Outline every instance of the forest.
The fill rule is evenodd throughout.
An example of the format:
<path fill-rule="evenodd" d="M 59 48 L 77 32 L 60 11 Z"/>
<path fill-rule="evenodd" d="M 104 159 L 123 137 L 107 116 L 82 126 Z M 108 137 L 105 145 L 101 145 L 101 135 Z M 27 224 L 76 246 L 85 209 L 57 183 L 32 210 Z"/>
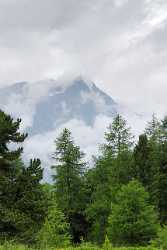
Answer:
<path fill-rule="evenodd" d="M 52 138 L 55 148 L 53 156 L 52 177 L 52 183 L 43 183 L 43 168 L 40 159 L 30 159 L 29 164 L 25 163 L 22 154 L 24 149 L 22 145 L 28 136 L 28 134 L 20 132 L 21 119 L 15 119 L 1 110 L 0 115 L 0 250 L 61 249 L 95 250 L 100 249 L 128 249 L 135 250 L 167 249 L 167 130 L 167 117 L 160 121 L 154 115 L 141 135 L 136 139 L 133 135 L 127 121 L 122 116 L 118 114 L 107 128 L 104 137 L 105 143 L 99 146 L 99 156 L 93 156 L 92 164 L 85 162 L 85 155 L 80 148 L 74 141 L 71 132 L 65 128 L 57 138 Z"/>

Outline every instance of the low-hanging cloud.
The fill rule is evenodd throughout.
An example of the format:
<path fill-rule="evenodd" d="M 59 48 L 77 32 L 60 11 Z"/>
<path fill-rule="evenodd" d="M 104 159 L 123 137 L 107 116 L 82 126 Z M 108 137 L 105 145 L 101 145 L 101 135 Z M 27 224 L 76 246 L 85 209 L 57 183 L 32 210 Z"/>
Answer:
<path fill-rule="evenodd" d="M 0 30 L 1 34 L 0 41 L 0 86 L 5 86 L 17 81 L 34 81 L 50 77 L 56 78 L 64 74 L 69 73 L 76 75 L 82 74 L 94 81 L 102 88 L 112 95 L 119 102 L 134 107 L 137 111 L 141 112 L 145 111 L 149 113 L 156 112 L 162 115 L 166 112 L 164 107 L 167 103 L 164 93 L 167 91 L 167 48 L 166 44 L 167 32 L 167 4 L 166 0 L 157 0 L 153 1 L 147 0 L 87 0 L 83 1 L 79 0 L 62 0 L 61 2 L 57 0 L 38 0 L 34 1 L 30 0 L 0 0 Z"/>

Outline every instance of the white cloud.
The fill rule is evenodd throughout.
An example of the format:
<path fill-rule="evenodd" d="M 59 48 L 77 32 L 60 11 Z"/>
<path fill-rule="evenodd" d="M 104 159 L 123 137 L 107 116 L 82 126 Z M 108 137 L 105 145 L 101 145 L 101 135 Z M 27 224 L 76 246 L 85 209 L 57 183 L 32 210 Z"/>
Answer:
<path fill-rule="evenodd" d="M 48 132 L 44 134 L 39 134 L 29 138 L 24 145 L 24 156 L 27 161 L 31 158 L 37 157 L 41 159 L 44 167 L 45 167 L 45 180 L 50 180 L 52 172 L 50 167 L 54 162 L 52 158 L 55 148 L 54 141 L 59 135 L 62 132 L 63 128 L 68 128 L 72 133 L 73 138 L 75 143 L 81 147 L 81 149 L 85 154 L 85 160 L 90 164 L 93 155 L 97 156 L 100 152 L 99 147 L 104 141 L 104 134 L 112 120 L 111 117 L 104 116 L 102 115 L 97 116 L 93 126 L 87 126 L 82 120 L 73 119 L 62 125 L 58 128 L 52 131 Z M 120 111 L 129 121 L 128 125 L 132 128 L 132 134 L 140 134 L 145 127 L 146 123 L 142 116 L 138 116 L 137 114 L 132 113 L 128 110 L 123 110 L 121 107 Z"/>
<path fill-rule="evenodd" d="M 93 127 L 87 126 L 83 121 L 75 119 L 71 120 L 65 124 L 54 130 L 43 134 L 39 134 L 29 138 L 24 144 L 24 156 L 27 162 L 31 158 L 40 158 L 42 161 L 44 167 L 45 165 L 45 179 L 49 179 L 51 175 L 51 171 L 50 167 L 53 163 L 52 157 L 55 148 L 54 141 L 66 126 L 72 133 L 75 143 L 80 146 L 83 151 L 85 152 L 86 156 L 85 160 L 90 162 L 92 155 L 97 155 L 99 148 L 99 144 L 104 141 L 104 132 L 108 126 L 110 122 L 112 122 L 111 118 L 104 116 L 98 116 L 95 122 Z"/>
<path fill-rule="evenodd" d="M 145 120 L 154 112 L 162 116 L 166 113 L 167 100 L 166 96 L 167 88 L 167 4 L 166 0 L 60 0 L 35 0 L 0 0 L 0 78 L 0 87 L 12 84 L 18 81 L 35 81 L 47 78 L 58 78 L 64 74 L 75 76 L 80 74 L 87 77 L 96 83 L 119 103 L 140 114 L 144 117 L 142 124 L 139 120 L 135 119 L 136 127 L 142 129 Z M 49 88 L 40 81 L 36 84 L 41 86 L 41 90 L 37 91 L 37 86 L 32 85 L 29 97 L 29 101 L 23 105 L 21 97 L 13 96 L 13 99 L 7 104 L 9 109 L 13 108 L 17 114 L 23 116 L 26 125 L 33 123 L 33 114 L 38 98 L 43 98 Z M 76 131 L 81 135 L 87 132 L 92 140 L 89 145 L 93 145 L 97 142 L 95 133 L 92 129 L 85 126 L 79 122 L 73 121 L 73 126 L 77 126 Z M 31 138 L 36 145 L 39 138 Z M 93 151 L 91 146 L 87 151 Z M 100 99 L 100 105 L 104 104 Z M 103 123 L 103 119 L 99 123 Z M 45 135 L 43 139 L 45 142 Z"/>

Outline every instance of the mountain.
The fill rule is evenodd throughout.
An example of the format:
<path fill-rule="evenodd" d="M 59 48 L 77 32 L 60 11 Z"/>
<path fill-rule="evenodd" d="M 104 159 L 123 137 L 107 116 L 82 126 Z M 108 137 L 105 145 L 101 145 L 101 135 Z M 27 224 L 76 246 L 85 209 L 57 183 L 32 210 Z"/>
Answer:
<path fill-rule="evenodd" d="M 55 80 L 40 81 L 35 83 L 22 82 L 0 89 L 0 108 L 10 113 L 16 117 L 22 117 L 24 122 L 24 126 L 31 136 L 32 135 L 39 134 L 48 132 L 73 119 L 82 120 L 87 126 L 93 126 L 95 120 L 97 116 L 102 115 L 109 117 L 113 117 L 117 112 L 117 105 L 112 98 L 97 87 L 94 83 L 87 81 L 80 77 L 71 81 L 63 83 L 62 81 L 59 82 Z"/>

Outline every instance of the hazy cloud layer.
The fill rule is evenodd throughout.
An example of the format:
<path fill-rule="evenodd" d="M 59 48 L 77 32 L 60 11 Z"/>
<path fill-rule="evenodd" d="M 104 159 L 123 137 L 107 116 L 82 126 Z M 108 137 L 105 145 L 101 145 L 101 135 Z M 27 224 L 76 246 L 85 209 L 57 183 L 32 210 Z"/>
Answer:
<path fill-rule="evenodd" d="M 23 80 L 37 80 L 50 77 L 56 78 L 65 73 L 82 74 L 97 82 L 99 86 L 106 90 L 120 102 L 130 105 L 141 112 L 158 112 L 162 114 L 166 111 L 165 108 L 167 101 L 165 94 L 167 90 L 167 48 L 166 44 L 167 36 L 167 4 L 166 0 L 83 0 L 47 0 L 0 0 L 0 52 L 1 56 L 0 61 L 0 86 Z"/>

